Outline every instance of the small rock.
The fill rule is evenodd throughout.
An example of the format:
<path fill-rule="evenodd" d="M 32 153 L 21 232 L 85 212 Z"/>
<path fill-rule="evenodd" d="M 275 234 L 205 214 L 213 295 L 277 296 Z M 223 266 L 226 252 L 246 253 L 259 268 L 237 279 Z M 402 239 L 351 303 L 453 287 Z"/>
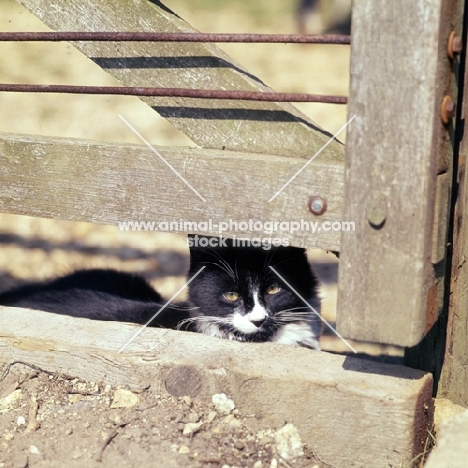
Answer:
<path fill-rule="evenodd" d="M 243 450 L 245 447 L 245 443 L 241 440 L 235 440 L 234 443 L 234 447 L 239 450 Z"/>
<path fill-rule="evenodd" d="M 228 398 L 224 393 L 220 393 L 222 394 L 216 394 L 212 396 L 212 401 L 214 405 L 216 410 L 221 414 L 228 415 L 235 407 L 233 400 Z"/>
<path fill-rule="evenodd" d="M 271 461 L 270 468 L 277 468 L 278 464 L 277 460 L 275 459 L 277 458 L 273 458 Z"/>
<path fill-rule="evenodd" d="M 29 463 L 28 461 L 28 457 L 27 456 L 23 454 L 18 454 L 20 455 L 15 456 L 13 462 L 13 468 L 27 468 Z"/>
<path fill-rule="evenodd" d="M 40 455 L 40 451 L 39 450 L 35 445 L 31 445 L 29 448 L 29 453 L 36 455 Z"/>
<path fill-rule="evenodd" d="M 15 406 L 22 398 L 23 397 L 21 389 L 18 389 L 1 399 L 0 400 L 0 414 L 5 413 L 13 409 Z"/>
<path fill-rule="evenodd" d="M 257 451 L 257 449 L 255 443 L 252 441 L 248 441 L 246 445 L 245 451 L 250 454 L 256 453 Z"/>
<path fill-rule="evenodd" d="M 189 422 L 194 423 L 198 422 L 200 419 L 200 415 L 197 413 L 190 413 L 188 418 Z"/>
<path fill-rule="evenodd" d="M 120 425 L 122 422 L 121 415 L 117 413 L 111 413 L 108 417 L 109 421 L 116 425 Z"/>
<path fill-rule="evenodd" d="M 286 424 L 285 426 L 276 431 L 274 436 L 275 438 L 276 448 L 280 456 L 286 460 L 291 460 L 295 458 L 299 457 L 303 455 L 303 448 L 301 440 L 298 432 L 294 425 L 290 424 Z"/>
<path fill-rule="evenodd" d="M 80 401 L 84 399 L 83 395 L 79 394 L 70 394 L 69 393 L 68 398 L 70 404 L 75 404 Z"/>
<path fill-rule="evenodd" d="M 188 447 L 184 445 L 183 445 L 179 448 L 178 452 L 182 454 L 186 454 L 190 453 L 190 451 L 189 447 Z"/>
<path fill-rule="evenodd" d="M 140 402 L 140 397 L 136 394 L 128 390 L 121 388 L 117 388 L 114 393 L 112 402 L 110 408 L 129 408 L 134 406 Z"/>
<path fill-rule="evenodd" d="M 185 416 L 184 412 L 180 411 L 175 414 L 174 421 L 176 423 L 178 423 L 183 420 Z M 195 421 L 189 421 L 192 422 L 197 422 Z"/>
<path fill-rule="evenodd" d="M 264 435 L 259 441 L 260 444 L 263 445 L 267 445 L 272 443 L 273 442 L 273 438 L 268 436 L 269 435 Z"/>
<path fill-rule="evenodd" d="M 185 424 L 183 431 L 183 435 L 191 435 L 196 433 L 200 428 L 203 424 L 203 422 L 200 422 L 196 423 L 189 423 Z"/>
<path fill-rule="evenodd" d="M 190 396 L 183 396 L 182 399 L 186 404 L 186 405 L 190 407 L 192 405 L 192 401 Z"/>
<path fill-rule="evenodd" d="M 224 425 L 228 425 L 233 428 L 238 428 L 242 426 L 242 422 L 234 417 L 234 415 L 230 414 L 223 418 L 222 422 Z"/>
<path fill-rule="evenodd" d="M 83 451 L 82 453 L 80 449 L 77 448 L 72 452 L 71 456 L 72 460 L 77 460 L 83 456 Z"/>
<path fill-rule="evenodd" d="M 207 417 L 206 421 L 209 423 L 213 422 L 217 415 L 218 414 L 214 411 L 210 411 Z"/>
<path fill-rule="evenodd" d="M 261 460 L 258 460 L 258 461 L 254 463 L 253 468 L 263 468 L 263 464 Z"/>
<path fill-rule="evenodd" d="M 23 416 L 19 416 L 17 419 L 17 425 L 19 426 L 26 425 L 26 421 L 24 417 Z"/>

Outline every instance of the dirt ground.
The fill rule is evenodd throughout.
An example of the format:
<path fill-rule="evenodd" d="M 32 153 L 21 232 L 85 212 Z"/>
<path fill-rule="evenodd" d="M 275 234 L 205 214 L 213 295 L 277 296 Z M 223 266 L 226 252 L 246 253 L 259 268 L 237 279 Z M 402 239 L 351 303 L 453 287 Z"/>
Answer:
<path fill-rule="evenodd" d="M 262 424 L 261 415 L 247 415 L 229 407 L 201 404 L 186 397 L 177 397 L 156 394 L 149 389 L 140 393 L 99 383 L 85 382 L 73 377 L 51 374 L 17 365 L 12 367 L 0 385 L 0 398 L 7 393 L 7 398 L 0 399 L 1 426 L 0 461 L 2 467 L 11 468 L 41 467 L 45 468 L 118 466 L 125 467 L 155 466 L 160 467 L 197 467 L 216 468 L 221 466 L 286 467 L 310 468 L 320 463 L 314 455 L 295 435 L 284 435 L 285 429 L 276 430 Z M 322 462 L 321 467 L 331 466 Z"/>
<path fill-rule="evenodd" d="M 280 427 L 264 427 L 261 415 L 241 414 L 236 408 L 227 415 L 217 408 L 186 399 L 156 394 L 151 388 L 139 393 L 132 389 L 118 389 L 101 382 L 84 382 L 75 377 L 52 374 L 46 369 L 31 369 L 26 363 L 9 366 L 0 366 L 0 467 L 160 466 L 165 467 L 322 467 L 332 466 L 314 456 L 306 441 L 301 441 L 304 455 L 284 456 Z M 169 233 L 121 232 L 114 226 L 99 226 L 69 221 L 46 220 L 0 213 L 0 289 L 4 290 L 27 280 L 49 278 L 81 268 L 114 268 L 143 274 L 164 296 L 169 297 L 184 284 L 188 263 L 185 237 Z M 123 131 L 117 113 L 125 115 L 152 144 L 192 146 L 189 140 L 137 99 L 129 97 L 69 96 L 0 93 L 0 132 L 7 132 L 139 143 L 132 133 Z M 325 46 L 271 45 L 231 45 L 221 46 L 247 68 L 278 91 L 348 94 L 349 48 L 330 49 Z M 43 83 L 116 85 L 115 81 L 67 44 L 0 43 L 0 83 Z M 214 3 L 209 0 L 170 1 L 166 4 L 203 32 L 295 32 L 294 1 L 270 0 Z M 322 281 L 323 312 L 327 319 L 334 322 L 336 303 L 337 260 L 333 255 L 311 250 L 310 258 Z M 12 0 L 0 0 L 0 29 L 6 31 L 47 30 L 40 22 Z M 332 133 L 339 129 L 346 120 L 346 107 L 304 103 L 298 107 Z M 358 350 L 375 354 L 402 355 L 399 349 L 352 343 Z M 324 350 L 345 351 L 345 345 L 326 333 L 321 341 Z M 290 433 L 289 444 L 300 444 Z"/>

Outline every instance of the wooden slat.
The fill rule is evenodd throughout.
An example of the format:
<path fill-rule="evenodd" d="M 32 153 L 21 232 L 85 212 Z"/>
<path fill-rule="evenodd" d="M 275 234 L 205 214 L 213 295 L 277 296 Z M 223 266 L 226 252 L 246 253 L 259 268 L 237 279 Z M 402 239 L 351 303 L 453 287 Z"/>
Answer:
<path fill-rule="evenodd" d="M 201 147 L 298 157 L 310 157 L 328 141 L 329 135 L 292 105 L 288 104 L 246 102 L 242 101 L 213 101 L 177 98 L 141 98 Z M 77 48 L 126 86 L 148 86 L 263 91 L 271 90 L 267 86 L 214 45 L 197 43 L 123 43 L 82 42 L 74 44 Z M 52 9 L 49 0 L 18 0 L 52 29 L 59 31 L 142 31 L 189 32 L 195 30 L 161 3 L 139 0 L 130 3 L 119 0 L 56 0 Z M 321 160 L 343 161 L 343 146 L 335 141 L 320 156 Z"/>
<path fill-rule="evenodd" d="M 430 261 L 432 251 L 439 261 L 443 255 L 433 246 L 434 216 L 437 172 L 450 172 L 451 149 L 447 131 L 443 128 L 439 114 L 443 94 L 450 92 L 451 67 L 446 50 L 449 31 L 452 26 L 452 19 L 445 10 L 454 3 L 440 0 L 388 1 L 356 0 L 353 4 L 351 78 L 349 116 L 357 115 L 348 131 L 346 153 L 344 218 L 356 221 L 356 231 L 352 233 L 343 232 L 342 238 L 339 283 L 338 328 L 345 337 L 409 347 L 419 342 L 437 319 L 441 297 L 437 292 L 434 267 Z M 443 226 L 439 232 L 447 233 Z"/>
<path fill-rule="evenodd" d="M 340 221 L 343 189 L 343 165 L 335 163 L 314 162 L 314 169 L 306 168 L 272 203 L 267 202 L 305 163 L 302 159 L 295 158 L 187 148 L 158 148 L 161 154 L 204 198 L 205 203 L 146 146 L 121 145 L 69 139 L 57 139 L 6 134 L 0 134 L 0 212 L 4 212 L 117 225 L 120 221 L 136 221 L 151 222 L 168 221 L 208 222 L 211 218 L 214 228 L 206 234 L 218 234 L 216 223 L 234 221 L 240 222 L 259 221 L 267 228 L 266 222 L 284 222 L 317 223 L 317 233 L 304 228 L 291 232 L 286 225 L 277 224 L 277 230 L 270 235 L 252 225 L 244 231 L 242 224 L 227 230 L 224 235 L 260 238 L 284 238 L 292 245 L 339 250 L 339 231 L 325 231 L 322 223 Z M 319 195 L 327 200 L 328 207 L 325 214 L 316 218 L 307 210 L 308 200 L 311 195 Z"/>
<path fill-rule="evenodd" d="M 431 375 L 401 366 L 388 365 L 271 343 L 238 343 L 191 333 L 157 329 L 146 329 L 119 355 L 118 351 L 140 327 L 123 323 L 90 321 L 29 310 L 0 307 L 0 363 L 19 361 L 56 373 L 61 373 L 94 381 L 141 388 L 150 387 L 152 392 L 165 394 L 171 388 L 177 391 L 187 374 L 201 385 L 190 386 L 187 391 L 196 399 L 210 401 L 214 393 L 226 393 L 244 414 L 255 414 L 271 427 L 281 427 L 286 421 L 296 426 L 304 443 L 334 468 L 401 466 L 409 466 L 411 458 L 421 452 L 432 421 Z"/>
<path fill-rule="evenodd" d="M 434 227 L 432 244 L 431 263 L 436 264 L 444 260 L 446 252 L 447 242 L 447 235 L 449 220 L 449 214 L 451 191 L 451 174 L 447 173 L 443 173 L 437 177 L 436 194 L 434 217 Z"/>

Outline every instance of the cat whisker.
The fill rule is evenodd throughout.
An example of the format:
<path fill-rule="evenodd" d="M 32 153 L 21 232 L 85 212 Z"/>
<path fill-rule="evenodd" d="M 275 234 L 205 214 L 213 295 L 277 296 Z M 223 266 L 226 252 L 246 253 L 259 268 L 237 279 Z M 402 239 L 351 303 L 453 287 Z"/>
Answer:
<path fill-rule="evenodd" d="M 235 278 L 231 272 L 232 270 L 229 269 L 229 270 L 222 264 L 214 262 L 201 262 L 199 263 L 213 265 L 218 267 L 225 272 L 235 281 Z M 230 269 L 229 265 L 228 266 Z"/>
<path fill-rule="evenodd" d="M 280 313 L 292 311 L 297 310 L 302 310 L 306 311 L 307 310 L 311 310 L 308 307 L 304 306 L 293 307 L 295 308 L 284 309 L 277 312 Z"/>
<path fill-rule="evenodd" d="M 246 251 L 242 253 L 242 254 L 238 256 L 235 262 L 234 267 L 236 278 L 238 275 L 237 266 L 240 259 L 244 256 L 248 254 L 249 252 L 247 249 Z"/>
<path fill-rule="evenodd" d="M 291 317 L 297 316 L 310 315 L 314 313 L 309 309 L 305 309 L 303 310 L 281 311 L 277 312 L 276 313 L 275 315 L 288 316 L 293 316 Z"/>
<path fill-rule="evenodd" d="M 217 259 L 219 260 L 219 266 L 223 265 L 224 266 L 223 270 L 227 273 L 235 280 L 235 273 L 231 266 L 229 264 L 215 249 L 212 248 L 207 251 L 208 254 L 213 256 Z M 213 263 L 216 264 L 218 263 Z"/>
<path fill-rule="evenodd" d="M 201 315 L 203 316 L 197 316 L 188 318 L 183 320 L 178 323 L 177 328 L 178 329 L 187 324 L 193 323 L 196 322 L 208 323 L 219 324 L 224 324 L 226 319 L 222 319 L 218 317 L 209 316 L 205 316 Z"/>
<path fill-rule="evenodd" d="M 268 267 L 273 259 L 274 256 L 277 251 L 276 249 L 273 249 L 268 252 L 265 258 L 263 273 L 264 273 L 268 271 L 269 273 Z M 271 257 L 269 257 L 269 256 L 271 252 Z"/>
<path fill-rule="evenodd" d="M 318 317 L 309 315 L 311 316 L 304 317 L 284 318 L 285 317 L 277 318 L 276 320 L 277 324 L 282 325 L 284 325 L 294 323 L 311 323 L 320 322 L 320 320 Z"/>
<path fill-rule="evenodd" d="M 175 305 L 171 304 L 170 307 L 172 309 L 180 310 L 184 311 L 195 310 L 201 308 L 199 307 L 192 307 L 179 305 Z"/>
<path fill-rule="evenodd" d="M 278 312 L 274 315 L 279 316 L 286 316 L 295 317 L 308 315 L 312 315 L 313 313 L 312 311 L 308 310 L 309 311 L 306 310 L 302 311 L 298 311 L 282 312 Z"/>

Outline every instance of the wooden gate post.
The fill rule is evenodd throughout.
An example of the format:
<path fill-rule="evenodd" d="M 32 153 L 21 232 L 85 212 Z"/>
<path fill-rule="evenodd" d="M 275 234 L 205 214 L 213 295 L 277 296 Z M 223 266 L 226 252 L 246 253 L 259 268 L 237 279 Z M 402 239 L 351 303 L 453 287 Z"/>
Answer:
<path fill-rule="evenodd" d="M 458 187 L 453 219 L 453 251 L 451 272 L 450 299 L 448 305 L 448 317 L 445 352 L 436 363 L 438 369 L 442 366 L 438 392 L 438 396 L 448 398 L 454 402 L 468 408 L 468 262 L 468 174 L 466 167 L 468 156 L 468 67 L 466 67 L 468 26 L 465 20 L 464 43 L 460 77 L 465 79 L 460 84 L 460 88 L 463 88 L 458 115 L 457 141 L 459 142 L 457 183 Z M 464 70 L 464 78 L 462 74 Z"/>
<path fill-rule="evenodd" d="M 447 43 L 452 27 L 460 34 L 462 20 L 463 0 L 444 1 L 440 0 L 389 1 L 355 0 L 353 4 L 352 28 L 351 83 L 348 117 L 357 116 L 348 129 L 343 219 L 355 222 L 356 232 L 342 232 L 341 244 L 337 328 L 347 338 L 412 347 L 420 342 L 435 323 L 442 308 L 444 284 L 446 241 L 452 167 L 452 122 L 442 123 L 440 113 L 444 96 L 449 95 L 456 99 L 456 85 L 447 51 Z"/>

